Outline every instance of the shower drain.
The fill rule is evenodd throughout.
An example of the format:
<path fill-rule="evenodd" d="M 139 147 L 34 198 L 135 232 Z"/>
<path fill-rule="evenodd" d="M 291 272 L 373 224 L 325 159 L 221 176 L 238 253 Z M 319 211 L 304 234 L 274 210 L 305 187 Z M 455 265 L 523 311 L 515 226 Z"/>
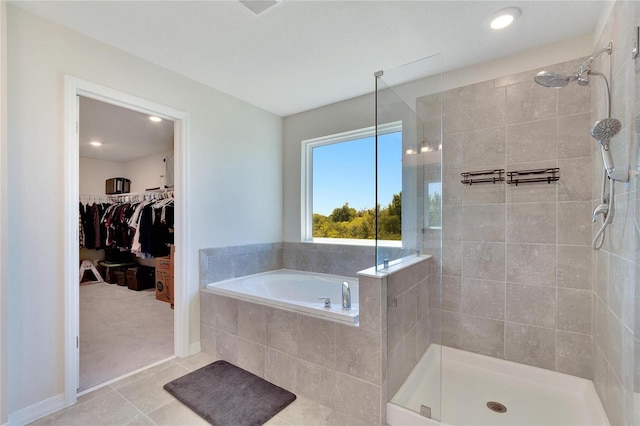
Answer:
<path fill-rule="evenodd" d="M 507 410 L 506 406 L 498 402 L 493 401 L 489 401 L 486 405 L 491 410 L 498 413 L 505 413 Z"/>

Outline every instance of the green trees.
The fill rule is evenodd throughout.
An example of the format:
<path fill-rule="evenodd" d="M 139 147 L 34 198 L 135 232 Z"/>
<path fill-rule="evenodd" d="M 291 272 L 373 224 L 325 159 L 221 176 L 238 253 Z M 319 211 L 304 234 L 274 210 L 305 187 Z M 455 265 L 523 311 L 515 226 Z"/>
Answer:
<path fill-rule="evenodd" d="M 442 223 L 441 194 L 436 192 L 429 196 L 428 212 L 429 226 L 432 227 L 441 227 Z"/>
<path fill-rule="evenodd" d="M 313 213 L 313 236 L 325 238 L 370 239 L 375 239 L 375 209 L 365 209 L 358 211 L 346 203 L 341 207 L 335 208 L 329 216 L 325 216 L 317 213 Z M 401 193 L 394 194 L 391 202 L 388 206 L 379 210 L 379 238 L 387 240 L 401 240 Z"/>

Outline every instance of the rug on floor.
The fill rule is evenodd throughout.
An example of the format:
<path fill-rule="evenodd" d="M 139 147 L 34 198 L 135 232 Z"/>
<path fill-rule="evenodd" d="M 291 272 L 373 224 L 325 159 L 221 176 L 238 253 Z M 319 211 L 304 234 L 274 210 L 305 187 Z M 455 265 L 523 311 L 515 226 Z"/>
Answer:
<path fill-rule="evenodd" d="M 197 414 L 215 426 L 262 425 L 296 399 L 296 395 L 224 360 L 219 360 L 164 385 L 164 389 L 170 393 Z"/>

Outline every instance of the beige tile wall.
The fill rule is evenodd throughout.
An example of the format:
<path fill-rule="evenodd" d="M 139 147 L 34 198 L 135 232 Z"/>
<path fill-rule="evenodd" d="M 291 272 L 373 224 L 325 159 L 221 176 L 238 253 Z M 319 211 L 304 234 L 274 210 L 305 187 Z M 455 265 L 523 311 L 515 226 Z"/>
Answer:
<path fill-rule="evenodd" d="M 429 284 L 432 260 L 428 258 L 388 275 L 374 277 L 359 275 L 359 296 L 360 322 L 357 328 L 296 313 L 214 294 L 205 289 L 201 290 L 201 342 L 203 351 L 226 360 L 297 394 L 310 398 L 347 416 L 367 424 L 385 424 L 386 404 L 409 374 L 430 343 L 429 304 Z M 387 307 L 389 300 L 395 301 L 397 306 Z"/>
<path fill-rule="evenodd" d="M 630 183 L 616 183 L 616 219 L 609 229 L 602 250 L 592 252 L 593 277 L 595 276 L 593 306 L 593 360 L 592 373 L 595 385 L 612 425 L 623 425 L 638 424 L 640 419 L 634 417 L 634 392 L 640 392 L 640 341 L 639 336 L 640 302 L 640 231 L 637 227 L 639 207 L 637 193 L 638 177 L 633 177 Z M 623 129 L 611 142 L 611 150 L 616 168 L 637 168 L 639 164 L 638 150 L 637 117 L 640 112 L 640 61 L 631 57 L 633 31 L 640 22 L 640 6 L 637 2 L 617 1 L 596 46 L 603 46 L 612 41 L 613 47 L 612 56 L 603 55 L 594 64 L 594 68 L 611 73 L 612 103 L 611 116 L 622 121 Z M 591 166 L 593 175 L 592 208 L 599 203 L 602 171 L 601 155 L 596 143 L 592 141 L 593 156 Z M 594 101 L 591 123 L 606 117 L 606 102 L 604 85 L 596 79 L 592 85 L 592 94 Z M 593 235 L 597 229 L 594 224 Z"/>
<path fill-rule="evenodd" d="M 430 344 L 429 303 L 429 290 L 430 274 L 432 261 L 430 259 L 410 266 L 387 276 L 387 342 L 389 397 L 391 399 L 411 372 Z"/>
<path fill-rule="evenodd" d="M 547 89 L 534 83 L 533 77 L 539 70 L 526 72 L 443 92 L 443 223 L 442 306 L 438 306 L 439 281 L 436 267 L 431 286 L 431 311 L 432 341 L 436 341 L 437 325 L 441 322 L 441 342 L 445 345 L 588 378 L 592 378 L 592 274 L 590 261 L 592 170 L 592 143 L 589 132 L 591 107 L 590 90 L 576 85 L 560 90 Z M 560 167 L 560 182 L 512 185 L 500 184 L 461 185 L 461 172 L 503 168 L 509 171 L 549 167 Z M 553 65 L 547 68 L 561 71 L 575 69 L 581 60 Z M 436 95 L 419 99 L 422 103 L 440 102 Z"/>

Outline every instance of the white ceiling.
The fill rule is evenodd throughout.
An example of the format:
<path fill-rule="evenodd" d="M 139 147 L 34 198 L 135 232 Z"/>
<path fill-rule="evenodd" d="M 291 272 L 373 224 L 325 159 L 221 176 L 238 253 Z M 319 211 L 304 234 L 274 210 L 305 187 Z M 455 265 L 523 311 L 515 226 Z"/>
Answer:
<path fill-rule="evenodd" d="M 16 0 L 13 4 L 222 91 L 279 115 L 284 116 L 372 92 L 374 71 L 389 69 L 433 54 L 442 53 L 444 71 L 465 67 L 580 35 L 592 33 L 603 10 L 607 10 L 606 1 L 321 1 L 285 0 L 257 16 L 237 1 L 47 1 L 35 2 Z M 488 29 L 489 16 L 498 9 L 514 5 L 522 9 L 522 15 L 512 26 L 499 32 Z"/>
<path fill-rule="evenodd" d="M 118 162 L 125 162 L 173 149 L 174 135 L 174 121 L 151 122 L 148 115 L 92 99 L 80 96 L 79 126 L 79 153 L 81 157 L 85 157 Z M 90 141 L 97 141 L 103 144 L 97 147 L 91 145 Z"/>

